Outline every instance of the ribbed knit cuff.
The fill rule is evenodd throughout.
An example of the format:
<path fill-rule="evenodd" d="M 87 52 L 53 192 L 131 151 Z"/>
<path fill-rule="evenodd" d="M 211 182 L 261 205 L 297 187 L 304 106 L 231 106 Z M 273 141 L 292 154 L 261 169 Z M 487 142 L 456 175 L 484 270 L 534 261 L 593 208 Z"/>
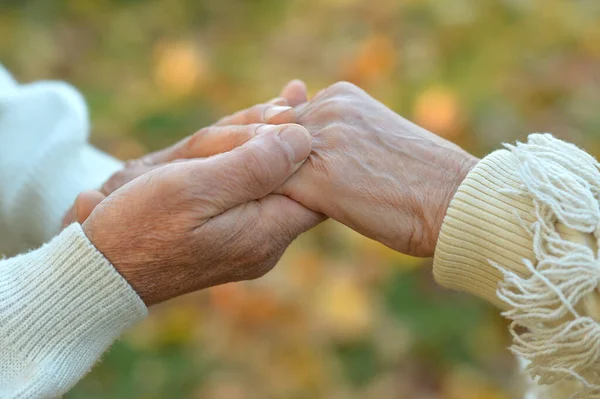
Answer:
<path fill-rule="evenodd" d="M 532 237 L 524 227 L 523 222 L 529 225 L 534 221 L 535 208 L 531 199 L 523 197 L 519 198 L 512 193 L 520 188 L 517 159 L 509 150 L 499 150 L 487 156 L 472 169 L 457 191 L 446 214 L 437 243 L 433 265 L 434 278 L 443 286 L 471 293 L 492 303 L 502 309 L 506 309 L 506 305 L 497 298 L 496 291 L 503 274 L 491 265 L 490 261 L 502 266 L 506 269 L 521 275 L 528 275 L 522 259 L 534 260 Z"/>
<path fill-rule="evenodd" d="M 526 372 L 539 384 L 557 387 L 567 381 L 574 382 L 575 391 L 561 396 L 600 399 L 600 378 L 597 361 L 600 357 L 600 287 L 598 251 L 597 243 L 600 236 L 600 210 L 598 198 L 600 183 L 600 166 L 596 159 L 577 147 L 546 134 L 531 134 L 525 143 L 506 145 L 507 150 L 498 151 L 483 159 L 465 179 L 451 203 L 441 230 L 434 261 L 434 275 L 441 284 L 477 295 L 505 309 L 504 316 L 511 321 L 509 328 L 514 341 L 509 349 L 526 363 Z"/>
<path fill-rule="evenodd" d="M 129 285 L 87 238 L 78 224 L 73 224 L 49 243 L 37 250 L 0 262 L 0 397 L 18 398 L 53 397 L 63 394 L 79 380 L 93 365 L 104 351 L 127 329 L 148 314 L 145 305 Z"/>

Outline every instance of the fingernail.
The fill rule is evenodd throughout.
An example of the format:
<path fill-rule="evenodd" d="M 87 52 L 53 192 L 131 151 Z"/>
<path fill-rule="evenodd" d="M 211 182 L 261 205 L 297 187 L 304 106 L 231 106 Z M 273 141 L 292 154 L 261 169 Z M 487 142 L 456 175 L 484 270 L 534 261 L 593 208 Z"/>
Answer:
<path fill-rule="evenodd" d="M 279 128 L 279 126 L 277 125 L 272 125 L 266 124 L 257 128 L 255 132 L 256 136 L 267 133 L 275 128 Z"/>
<path fill-rule="evenodd" d="M 278 135 L 281 140 L 286 143 L 293 153 L 292 160 L 295 165 L 305 160 L 308 156 L 311 150 L 311 139 L 306 130 L 297 126 L 293 126 L 291 127 L 287 127 L 280 131 Z"/>
<path fill-rule="evenodd" d="M 286 111 L 290 110 L 292 107 L 286 106 L 274 106 L 265 110 L 263 116 L 264 116 L 264 120 L 267 121 L 274 117 L 275 116 Z"/>

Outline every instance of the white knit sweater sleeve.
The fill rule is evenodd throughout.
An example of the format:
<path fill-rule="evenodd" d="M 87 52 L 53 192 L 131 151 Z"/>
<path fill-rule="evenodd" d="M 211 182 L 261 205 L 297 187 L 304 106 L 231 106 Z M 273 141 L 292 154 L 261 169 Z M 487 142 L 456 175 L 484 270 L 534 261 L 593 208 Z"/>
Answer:
<path fill-rule="evenodd" d="M 96 187 L 121 166 L 120 162 L 87 145 L 88 122 L 85 104 L 77 92 L 66 84 L 50 82 L 19 85 L 0 67 L 0 253 L 13 256 L 50 241 L 41 248 L 0 262 L 0 398 L 53 398 L 64 394 L 91 368 L 100 356 L 123 331 L 146 315 L 146 306 L 129 285 L 87 238 L 78 224 L 72 225 L 52 239 L 59 231 L 62 217 L 80 191 Z"/>
<path fill-rule="evenodd" d="M 47 241 L 59 232 L 62 218 L 80 192 L 88 189 L 97 188 L 122 165 L 119 161 L 97 150 L 88 144 L 89 124 L 86 106 L 80 94 L 67 84 L 59 82 L 39 82 L 19 86 L 0 65 L 0 254 L 14 255 L 36 247 Z"/>
<path fill-rule="evenodd" d="M 129 285 L 96 248 L 89 241 L 78 224 L 73 224 L 50 242 L 37 250 L 0 262 L 0 398 L 7 399 L 56 398 L 65 393 L 88 372 L 104 351 L 127 329 L 146 315 L 145 305 Z"/>

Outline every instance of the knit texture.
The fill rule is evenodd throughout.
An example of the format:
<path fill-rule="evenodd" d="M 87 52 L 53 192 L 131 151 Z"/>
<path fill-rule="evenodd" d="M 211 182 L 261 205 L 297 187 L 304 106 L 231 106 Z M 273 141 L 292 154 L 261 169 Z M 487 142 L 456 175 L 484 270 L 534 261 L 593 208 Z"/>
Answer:
<path fill-rule="evenodd" d="M 19 86 L 0 65 L 0 254 L 13 255 L 38 247 L 49 240 L 60 231 L 61 219 L 81 191 L 100 187 L 111 174 L 123 167 L 121 162 L 99 151 L 88 144 L 89 126 L 86 106 L 80 94 L 69 85 L 59 82 L 39 82 Z"/>
<path fill-rule="evenodd" d="M 596 240 L 600 217 L 598 198 L 600 187 L 600 172 L 595 159 L 576 147 L 546 135 L 530 135 L 528 141 L 491 154 L 482 160 L 471 172 L 459 188 L 449 208 L 441 230 L 434 260 L 434 276 L 442 285 L 472 293 L 493 303 L 505 310 L 504 315 L 512 321 L 511 330 L 514 340 L 511 350 L 525 361 L 527 372 L 540 384 L 560 384 L 563 392 L 566 381 L 576 381 L 565 385 L 574 386 L 570 397 L 600 398 L 599 382 L 600 336 L 600 301 L 597 289 L 600 279 Z"/>
<path fill-rule="evenodd" d="M 146 315 L 146 306 L 129 285 L 89 241 L 78 224 L 73 224 L 52 241 L 37 250 L 0 262 L 0 398 L 51 398 L 63 394 L 89 370 L 103 352 L 127 329 Z"/>
<path fill-rule="evenodd" d="M 0 262 L 0 398 L 52 398 L 62 395 L 87 372 L 98 358 L 122 332 L 146 314 L 146 308 L 140 299 L 120 275 L 86 238 L 79 225 L 72 225 L 48 244 L 37 250 Z M 86 106 L 78 92 L 64 83 L 48 82 L 20 85 L 0 66 L 0 254 L 13 255 L 38 247 L 59 233 L 62 217 L 81 191 L 98 187 L 111 175 L 123 166 L 120 162 L 87 144 L 89 126 Z"/>

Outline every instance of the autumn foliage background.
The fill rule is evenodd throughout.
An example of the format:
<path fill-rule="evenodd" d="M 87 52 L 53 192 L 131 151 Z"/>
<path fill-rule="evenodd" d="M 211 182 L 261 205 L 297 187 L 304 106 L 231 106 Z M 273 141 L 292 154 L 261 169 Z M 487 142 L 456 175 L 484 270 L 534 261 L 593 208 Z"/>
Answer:
<path fill-rule="evenodd" d="M 482 156 L 503 142 L 525 137 L 528 132 L 550 131 L 599 154 L 600 2 L 539 0 L 371 0 L 253 0 L 153 0 L 60 0 L 50 1 L 0 0 L 0 60 L 23 81 L 61 78 L 80 88 L 90 105 L 93 144 L 125 160 L 165 146 L 234 111 L 275 96 L 288 79 L 303 78 L 313 92 L 339 80 L 353 81 L 402 115 Z M 196 398 L 219 399 L 288 398 L 329 398 L 510 399 L 518 388 L 512 359 L 505 349 L 509 342 L 502 319 L 495 310 L 473 298 L 446 291 L 431 281 L 431 261 L 405 257 L 329 221 L 302 237 L 290 248 L 277 268 L 260 281 L 223 286 L 190 295 L 152 309 L 150 317 L 122 339 L 66 398 Z"/>

